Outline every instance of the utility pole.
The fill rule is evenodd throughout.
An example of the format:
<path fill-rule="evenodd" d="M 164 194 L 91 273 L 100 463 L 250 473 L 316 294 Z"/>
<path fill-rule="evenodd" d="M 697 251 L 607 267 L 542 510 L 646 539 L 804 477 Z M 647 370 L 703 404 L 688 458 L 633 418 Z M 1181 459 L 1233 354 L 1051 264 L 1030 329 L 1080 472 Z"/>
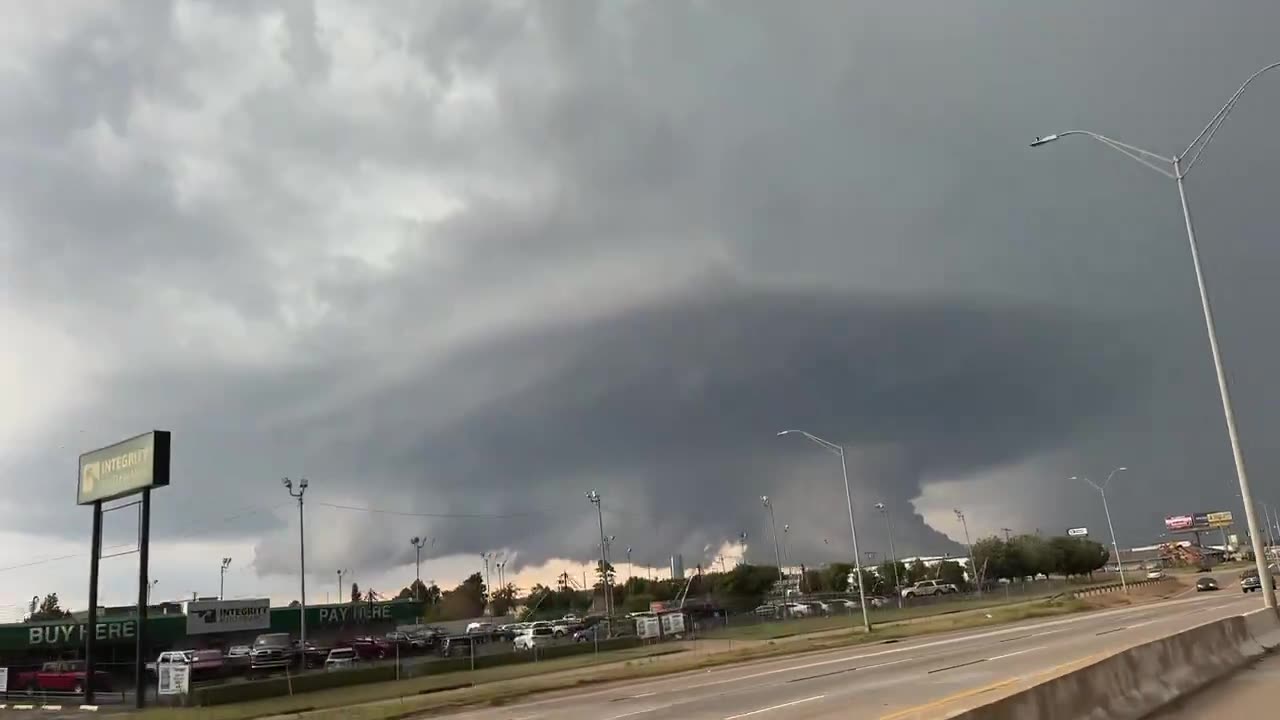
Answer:
<path fill-rule="evenodd" d="M 762 504 L 768 509 L 770 518 L 773 541 L 775 549 L 775 555 L 778 567 L 779 579 L 783 586 L 784 600 L 786 587 L 785 578 L 779 545 L 774 514 L 774 508 L 768 495 L 763 495 L 761 498 Z"/>
<path fill-rule="evenodd" d="M 954 513 L 962 523 L 968 549 L 970 574 L 973 579 L 975 586 L 977 595 L 981 596 L 982 592 L 981 585 L 977 573 L 977 569 L 974 560 L 972 546 L 967 528 L 967 522 L 962 511 L 958 509 L 954 509 Z"/>
<path fill-rule="evenodd" d="M 1005 536 L 1005 543 L 1009 543 L 1012 530 L 1011 528 L 1001 528 L 1001 529 Z"/>
<path fill-rule="evenodd" d="M 229 557 L 224 557 L 221 562 L 220 571 L 219 601 L 225 599 L 224 596 L 225 574 L 233 559 Z"/>
<path fill-rule="evenodd" d="M 305 575 L 305 538 L 303 497 L 309 481 L 305 478 L 300 479 L 296 494 L 292 482 L 288 477 L 282 478 L 282 483 L 287 489 L 290 495 L 298 500 L 300 540 L 300 613 L 299 617 L 300 627 L 300 642 L 305 645 L 306 637 L 306 611 L 307 605 Z"/>

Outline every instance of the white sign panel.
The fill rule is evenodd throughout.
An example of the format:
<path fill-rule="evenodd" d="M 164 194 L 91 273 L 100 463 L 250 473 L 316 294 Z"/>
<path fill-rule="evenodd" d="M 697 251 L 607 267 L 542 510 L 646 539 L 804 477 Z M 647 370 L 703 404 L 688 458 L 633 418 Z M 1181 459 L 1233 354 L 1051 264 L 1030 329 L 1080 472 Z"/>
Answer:
<path fill-rule="evenodd" d="M 183 695 L 188 694 L 190 681 L 190 667 L 184 664 L 168 664 L 157 667 L 158 695 Z"/>
<path fill-rule="evenodd" d="M 192 635 L 270 629 L 270 600 L 266 598 L 255 599 L 216 601 L 192 601 L 187 604 L 187 634 Z"/>
<path fill-rule="evenodd" d="M 1067 530 L 1068 536 L 1075 537 L 1080 537 L 1089 535 L 1088 529 L 1084 527 L 1079 527 L 1077 528 L 1071 528 Z"/>
<path fill-rule="evenodd" d="M 635 619 L 637 634 L 641 639 L 658 639 L 661 635 L 661 626 L 658 617 L 654 616 L 640 616 Z"/>
<path fill-rule="evenodd" d="M 0 667 L 0 694 L 8 691 L 8 668 Z"/>

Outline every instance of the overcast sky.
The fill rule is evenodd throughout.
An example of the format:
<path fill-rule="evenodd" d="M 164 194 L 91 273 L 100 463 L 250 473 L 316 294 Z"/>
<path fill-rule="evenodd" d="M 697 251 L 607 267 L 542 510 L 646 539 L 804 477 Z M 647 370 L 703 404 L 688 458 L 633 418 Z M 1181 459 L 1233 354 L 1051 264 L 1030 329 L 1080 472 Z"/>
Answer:
<path fill-rule="evenodd" d="M 482 566 L 481 552 L 505 552 L 509 575 L 525 586 L 587 561 L 598 551 L 598 522 L 583 492 L 598 488 L 616 559 L 657 564 L 679 551 L 689 566 L 732 553 L 743 530 L 751 560 L 773 560 L 763 493 L 772 497 L 794 561 L 816 564 L 852 556 L 838 457 L 780 429 L 798 427 L 845 445 L 861 550 L 887 552 L 886 526 L 873 504 L 890 506 L 898 554 L 960 552 L 960 507 L 972 536 L 1084 525 L 1105 539 L 1098 495 L 1071 475 L 1099 478 L 1123 464 L 1109 497 L 1122 545 L 1157 540 L 1165 514 L 1241 508 L 1174 186 L 1170 181 L 1083 137 L 1032 150 L 1033 137 L 1078 126 L 1170 155 L 1180 152 L 1249 73 L 1276 59 L 1280 6 L 1272 2 L 912 2 L 315 2 L 104 2 L 12 3 L 0 31 L 0 177 L 0 620 L 34 596 L 55 590 L 74 608 L 86 603 L 90 511 L 73 504 L 77 454 L 153 428 L 173 431 L 173 485 L 154 494 L 153 570 L 157 599 L 217 593 L 219 558 L 233 557 L 226 595 L 296 597 L 298 514 L 278 479 L 306 477 L 309 600 L 322 602 L 345 567 L 364 585 L 392 593 L 413 578 L 412 535 L 430 536 L 422 575 L 450 585 Z M 1280 502 L 1274 326 L 1280 75 L 1256 83 L 1187 180 L 1257 497 Z M 128 602 L 136 559 L 104 561 L 103 602 Z M 128 544 L 133 520 L 123 510 L 108 521 L 108 546 Z"/>

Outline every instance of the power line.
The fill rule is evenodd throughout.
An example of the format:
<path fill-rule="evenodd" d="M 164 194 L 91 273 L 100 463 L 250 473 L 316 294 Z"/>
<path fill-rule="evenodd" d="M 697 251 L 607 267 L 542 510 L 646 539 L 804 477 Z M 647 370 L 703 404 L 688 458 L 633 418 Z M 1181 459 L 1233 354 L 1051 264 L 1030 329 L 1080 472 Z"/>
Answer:
<path fill-rule="evenodd" d="M 365 512 L 410 517 L 433 518 L 498 519 L 543 515 L 548 513 L 540 511 L 499 514 L 477 513 L 422 513 L 353 506 L 322 502 L 312 502 L 311 505 L 318 505 L 334 509 Z"/>

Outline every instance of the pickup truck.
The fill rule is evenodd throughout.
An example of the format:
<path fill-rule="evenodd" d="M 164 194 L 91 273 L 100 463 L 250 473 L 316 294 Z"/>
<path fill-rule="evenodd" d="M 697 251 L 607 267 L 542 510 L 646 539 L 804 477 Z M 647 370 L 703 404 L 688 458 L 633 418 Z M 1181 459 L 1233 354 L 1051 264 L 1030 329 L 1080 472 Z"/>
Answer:
<path fill-rule="evenodd" d="M 20 672 L 10 684 L 14 689 L 24 690 L 30 694 L 37 692 L 58 692 L 83 693 L 85 688 L 86 675 L 83 661 L 44 662 L 40 670 Z M 94 671 L 93 688 L 97 690 L 108 691 L 111 689 L 110 675 L 101 671 Z"/>
<path fill-rule="evenodd" d="M 255 639 L 250 654 L 250 675 L 258 675 L 288 669 L 299 664 L 301 657 L 297 647 L 288 633 L 271 633 L 260 635 Z"/>
<path fill-rule="evenodd" d="M 902 590 L 900 595 L 905 599 L 914 597 L 933 596 L 937 596 L 945 594 L 954 594 L 958 592 L 958 588 L 953 584 L 944 582 L 940 580 L 924 580 L 916 583 Z"/>

